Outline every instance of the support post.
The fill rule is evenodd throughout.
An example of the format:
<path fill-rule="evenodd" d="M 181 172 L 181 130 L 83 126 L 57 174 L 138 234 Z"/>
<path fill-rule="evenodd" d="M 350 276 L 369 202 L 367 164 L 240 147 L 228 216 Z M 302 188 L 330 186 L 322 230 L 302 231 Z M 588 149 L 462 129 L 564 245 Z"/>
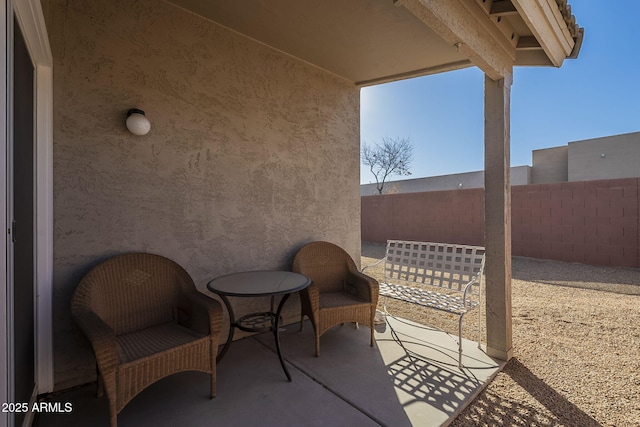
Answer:
<path fill-rule="evenodd" d="M 511 268 L 511 196 L 510 173 L 510 97 L 511 77 L 494 80 L 485 75 L 485 196 L 486 300 L 487 355 L 503 360 L 508 360 L 513 356 L 512 335 Z"/>

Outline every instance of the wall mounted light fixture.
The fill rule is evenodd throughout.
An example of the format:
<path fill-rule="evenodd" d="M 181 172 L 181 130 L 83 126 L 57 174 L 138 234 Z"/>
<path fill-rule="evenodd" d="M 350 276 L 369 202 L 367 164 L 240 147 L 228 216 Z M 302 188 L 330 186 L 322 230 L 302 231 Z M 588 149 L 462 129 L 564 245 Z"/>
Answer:
<path fill-rule="evenodd" d="M 146 117 L 144 111 L 136 108 L 132 108 L 134 109 L 129 109 L 127 113 L 126 126 L 129 131 L 135 135 L 146 135 L 150 130 L 151 125 L 149 121 Z"/>

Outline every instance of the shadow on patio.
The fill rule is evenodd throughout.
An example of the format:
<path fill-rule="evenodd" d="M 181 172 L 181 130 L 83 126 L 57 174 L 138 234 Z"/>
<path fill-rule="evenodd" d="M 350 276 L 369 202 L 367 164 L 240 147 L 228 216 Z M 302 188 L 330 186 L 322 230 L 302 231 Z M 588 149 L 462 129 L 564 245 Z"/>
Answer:
<path fill-rule="evenodd" d="M 320 425 L 343 426 L 408 426 L 412 425 L 431 426 L 446 425 L 475 397 L 502 366 L 479 350 L 474 342 L 464 342 L 464 371 L 457 369 L 457 345 L 454 336 L 400 319 L 388 317 L 387 324 L 377 326 L 376 347 L 370 348 L 368 328 L 355 329 L 352 325 L 337 326 L 324 334 L 321 343 L 321 357 L 313 356 L 314 339 L 310 324 L 306 324 L 303 332 L 299 332 L 297 324 L 291 325 L 281 333 L 281 344 L 294 381 L 288 383 L 275 354 L 273 337 L 268 333 L 236 341 L 218 367 L 217 398 L 208 400 L 208 376 L 195 371 L 171 376 L 154 384 L 134 399 L 118 416 L 119 425 L 124 427 L 145 425 L 164 426 L 234 425 L 241 426 L 307 426 Z M 59 426 L 108 425 L 108 406 L 106 398 L 95 398 L 95 385 L 90 385 L 52 396 L 50 402 L 73 403 L 73 412 L 40 414 L 35 424 L 40 427 Z"/>

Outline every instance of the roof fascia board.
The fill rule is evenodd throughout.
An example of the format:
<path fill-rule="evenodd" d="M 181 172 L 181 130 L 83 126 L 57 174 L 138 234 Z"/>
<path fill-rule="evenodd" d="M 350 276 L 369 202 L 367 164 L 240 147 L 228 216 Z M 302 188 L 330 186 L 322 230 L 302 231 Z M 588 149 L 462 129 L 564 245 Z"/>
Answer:
<path fill-rule="evenodd" d="M 444 64 L 440 66 L 426 68 L 393 75 L 385 76 L 370 80 L 355 82 L 356 86 L 361 87 L 374 85 L 423 76 L 430 75 L 472 67 L 474 64 L 467 60 Z"/>
<path fill-rule="evenodd" d="M 561 66 L 563 62 L 571 53 L 575 43 L 560 12 L 555 0 L 512 0 L 513 4 L 520 13 L 521 17 L 537 39 L 553 65 L 557 67 Z"/>
<path fill-rule="evenodd" d="M 515 60 L 515 48 L 475 1 L 455 0 L 395 0 L 395 5 L 404 7 L 447 42 L 455 46 L 475 65 L 493 80 L 504 79 L 511 81 L 513 64 Z"/>
<path fill-rule="evenodd" d="M 545 66 L 552 67 L 554 66 L 545 52 L 541 48 L 536 50 L 519 50 L 517 54 L 517 58 L 516 63 L 519 66 Z"/>

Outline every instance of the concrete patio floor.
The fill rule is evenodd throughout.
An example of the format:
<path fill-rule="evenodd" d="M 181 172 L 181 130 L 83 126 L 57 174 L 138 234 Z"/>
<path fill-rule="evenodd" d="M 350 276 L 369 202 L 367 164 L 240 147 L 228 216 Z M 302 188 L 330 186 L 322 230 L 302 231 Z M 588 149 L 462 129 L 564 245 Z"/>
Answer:
<path fill-rule="evenodd" d="M 376 347 L 369 347 L 369 331 L 367 327 L 355 328 L 351 325 L 336 326 L 321 337 L 321 356 L 314 357 L 314 340 L 311 325 L 307 323 L 301 333 L 296 325 L 289 325 L 281 334 L 281 344 L 293 381 L 288 383 L 275 353 L 273 335 L 264 334 L 235 341 L 218 367 L 217 398 L 208 400 L 208 375 L 196 371 L 173 375 L 150 386 L 125 407 L 118 417 L 119 426 L 201 426 L 212 425 L 235 426 L 436 426 L 447 425 L 482 389 L 504 365 L 490 358 L 471 341 L 464 341 L 463 371 L 457 368 L 457 337 L 401 319 L 387 317 L 387 323 L 376 327 Z M 34 424 L 39 427 L 62 426 L 108 426 L 108 405 L 106 397 L 95 397 L 95 385 L 89 385 L 70 391 L 50 396 L 48 402 L 72 403 L 72 413 L 39 413 Z"/>

